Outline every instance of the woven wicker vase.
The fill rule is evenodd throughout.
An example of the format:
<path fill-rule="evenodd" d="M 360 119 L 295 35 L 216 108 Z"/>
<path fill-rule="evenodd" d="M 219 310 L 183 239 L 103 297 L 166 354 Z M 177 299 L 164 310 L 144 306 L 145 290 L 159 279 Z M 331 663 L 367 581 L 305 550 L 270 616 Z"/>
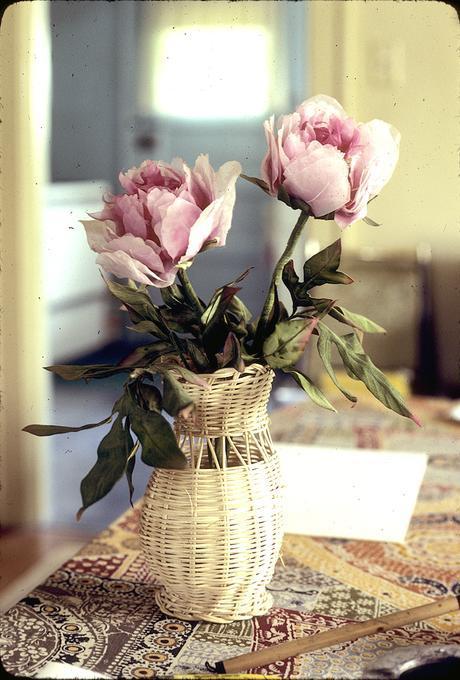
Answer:
<path fill-rule="evenodd" d="M 152 573 L 162 586 L 156 593 L 157 604 L 164 613 L 181 619 L 210 621 L 223 623 L 263 614 L 271 607 L 272 599 L 266 588 L 272 577 L 281 545 L 283 530 L 283 493 L 278 456 L 274 450 L 268 428 L 267 406 L 273 377 L 272 371 L 262 365 L 251 365 L 243 374 L 227 368 L 203 377 L 209 385 L 208 389 L 180 380 L 194 398 L 195 410 L 192 419 L 176 419 L 175 428 L 179 443 L 189 460 L 189 468 L 182 470 L 154 469 L 145 493 L 140 525 L 141 546 Z"/>

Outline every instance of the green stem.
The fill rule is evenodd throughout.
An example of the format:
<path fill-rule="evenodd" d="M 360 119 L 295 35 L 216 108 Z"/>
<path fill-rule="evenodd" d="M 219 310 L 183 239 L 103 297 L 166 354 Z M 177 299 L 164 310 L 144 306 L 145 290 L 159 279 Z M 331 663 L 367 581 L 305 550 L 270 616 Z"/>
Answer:
<path fill-rule="evenodd" d="M 303 228 L 309 217 L 308 213 L 301 211 L 300 215 L 292 231 L 285 249 L 280 258 L 275 268 L 267 295 L 258 324 L 256 337 L 260 338 L 264 330 L 270 315 L 273 305 L 275 297 L 275 287 L 281 282 L 283 268 L 291 258 L 294 249 L 301 235 Z"/>
<path fill-rule="evenodd" d="M 190 302 L 199 314 L 200 318 L 204 310 L 203 306 L 200 301 L 193 287 L 191 282 L 185 269 L 179 268 L 178 275 L 179 279 Z"/>

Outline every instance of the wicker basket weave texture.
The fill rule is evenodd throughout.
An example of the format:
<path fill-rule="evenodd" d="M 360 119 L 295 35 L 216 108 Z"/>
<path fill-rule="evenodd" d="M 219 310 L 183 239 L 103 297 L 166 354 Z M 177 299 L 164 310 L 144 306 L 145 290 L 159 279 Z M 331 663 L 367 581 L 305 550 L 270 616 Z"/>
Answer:
<path fill-rule="evenodd" d="M 267 426 L 268 422 L 266 410 L 273 375 L 269 370 L 260 366 L 241 374 L 229 369 L 219 375 L 206 376 L 211 384 L 210 390 L 187 384 L 187 389 L 196 394 L 195 420 L 176 423 L 179 439 L 194 465 L 184 470 L 154 470 L 145 493 L 140 529 L 141 544 L 151 572 L 163 587 L 156 594 L 156 601 L 164 613 L 184 619 L 223 622 L 252 617 L 266 612 L 273 600 L 265 588 L 271 579 L 280 549 L 283 531 L 283 492 L 278 455 L 273 450 Z M 209 468 L 209 457 L 201 455 L 206 447 L 217 449 L 217 442 L 221 442 L 226 454 L 220 467 L 216 456 L 211 460 L 215 465 Z M 200 419 L 202 414 L 211 432 L 210 436 Z M 263 424 L 253 418 L 252 408 L 256 411 Z M 232 407 L 222 403 L 222 399 L 228 400 Z M 244 429 L 249 422 L 253 429 Z M 232 458 L 233 446 L 237 452 Z M 206 409 L 207 398 L 211 405 Z"/>

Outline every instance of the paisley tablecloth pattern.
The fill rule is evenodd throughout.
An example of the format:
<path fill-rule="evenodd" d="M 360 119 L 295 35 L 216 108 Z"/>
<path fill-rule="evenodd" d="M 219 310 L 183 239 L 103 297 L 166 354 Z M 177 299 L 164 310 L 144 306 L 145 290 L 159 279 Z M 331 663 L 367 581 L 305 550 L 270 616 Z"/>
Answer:
<path fill-rule="evenodd" d="M 355 446 L 405 450 L 419 450 L 431 452 L 430 463 L 405 545 L 287 535 L 271 587 L 275 605 L 266 616 L 226 625 L 177 621 L 161 614 L 154 603 L 155 587 L 139 550 L 137 535 L 138 507 L 130 510 L 2 617 L 0 635 L 3 665 L 13 675 L 32 676 L 48 661 L 61 661 L 101 672 L 113 678 L 151 678 L 205 672 L 205 662 L 220 660 L 300 635 L 306 635 L 424 603 L 447 594 L 460 594 L 460 427 L 436 419 L 439 401 L 418 403 L 426 426 L 421 430 L 390 414 L 366 408 L 328 418 L 329 414 L 297 405 L 272 414 L 273 439 L 328 445 Z M 361 678 L 366 664 L 393 648 L 418 644 L 460 643 L 460 615 L 453 614 L 325 649 L 250 672 L 286 678 Z"/>

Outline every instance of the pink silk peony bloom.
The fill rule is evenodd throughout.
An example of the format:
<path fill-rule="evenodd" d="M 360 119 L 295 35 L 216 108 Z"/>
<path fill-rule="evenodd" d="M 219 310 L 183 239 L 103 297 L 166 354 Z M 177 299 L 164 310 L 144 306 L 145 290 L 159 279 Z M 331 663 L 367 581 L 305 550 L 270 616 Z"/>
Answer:
<path fill-rule="evenodd" d="M 230 228 L 235 198 L 235 183 L 241 171 L 241 165 L 235 161 L 226 162 L 216 173 L 209 162 L 208 156 L 199 155 L 192 170 L 180 159 L 174 159 L 171 164 L 146 160 L 137 168 L 132 168 L 124 174 L 120 173 L 120 183 L 127 193 L 119 195 L 109 195 L 104 199 L 105 205 L 101 212 L 91 214 L 94 220 L 83 221 L 89 245 L 98 255 L 96 262 L 105 270 L 121 278 L 126 277 L 143 284 L 165 287 L 172 284 L 180 266 L 187 266 L 199 252 L 205 248 L 225 245 L 227 234 Z"/>
<path fill-rule="evenodd" d="M 400 134 L 395 128 L 381 120 L 373 120 L 368 123 L 357 123 L 348 116 L 336 100 L 325 95 L 318 95 L 303 102 L 294 113 L 280 117 L 276 131 L 273 116 L 264 124 L 268 147 L 267 153 L 262 162 L 261 170 L 263 179 L 267 182 L 270 194 L 276 196 L 281 185 L 292 198 L 300 199 L 309 205 L 314 217 L 322 217 L 333 213 L 335 221 L 343 228 L 367 215 L 367 203 L 379 193 L 390 178 L 398 161 Z"/>

